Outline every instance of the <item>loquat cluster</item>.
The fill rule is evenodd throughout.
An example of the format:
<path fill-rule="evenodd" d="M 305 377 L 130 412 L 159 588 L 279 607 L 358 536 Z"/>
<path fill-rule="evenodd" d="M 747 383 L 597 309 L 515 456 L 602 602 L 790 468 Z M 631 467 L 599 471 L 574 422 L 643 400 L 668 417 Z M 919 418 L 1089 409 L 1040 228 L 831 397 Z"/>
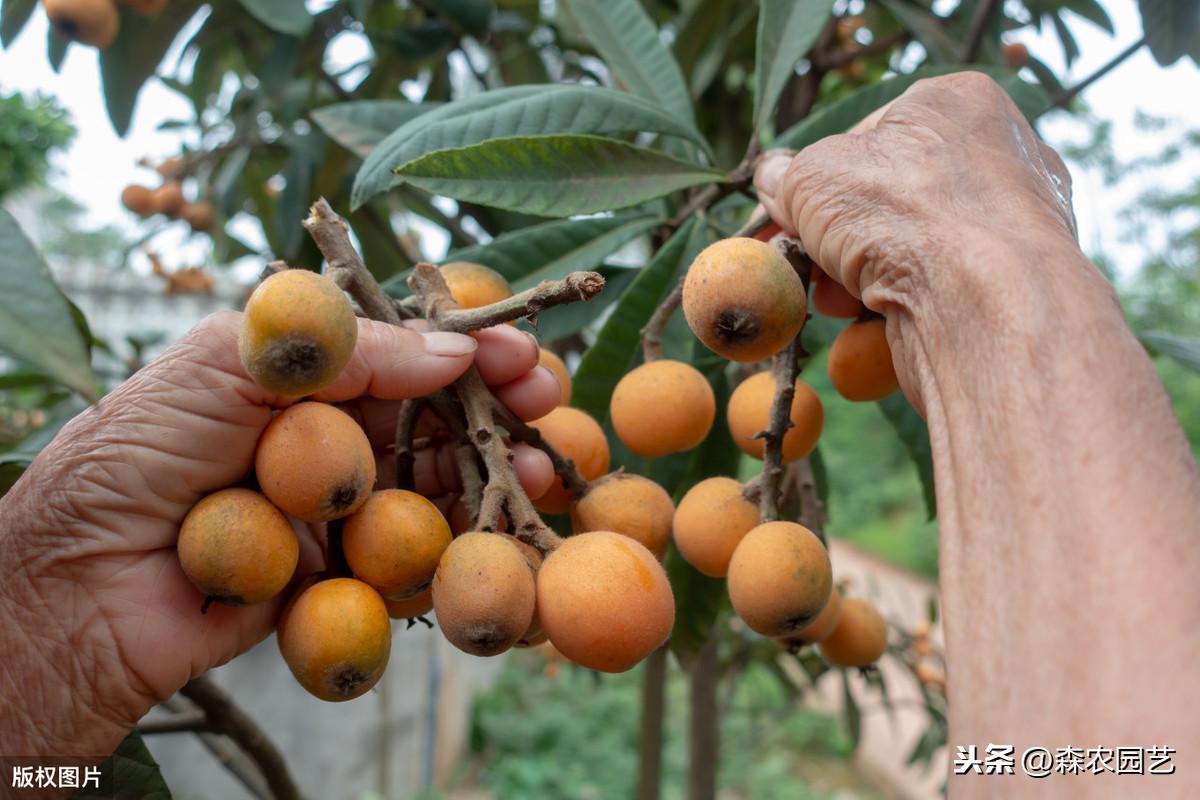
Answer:
<path fill-rule="evenodd" d="M 217 211 L 212 203 L 205 199 L 187 200 L 184 183 L 190 171 L 189 162 L 181 158 L 171 158 L 161 162 L 153 169 L 161 182 L 157 188 L 139 184 L 129 184 L 121 192 L 121 203 L 130 212 L 144 219 L 160 214 L 172 220 L 180 220 L 186 223 L 194 233 L 211 233 L 217 221 Z"/>

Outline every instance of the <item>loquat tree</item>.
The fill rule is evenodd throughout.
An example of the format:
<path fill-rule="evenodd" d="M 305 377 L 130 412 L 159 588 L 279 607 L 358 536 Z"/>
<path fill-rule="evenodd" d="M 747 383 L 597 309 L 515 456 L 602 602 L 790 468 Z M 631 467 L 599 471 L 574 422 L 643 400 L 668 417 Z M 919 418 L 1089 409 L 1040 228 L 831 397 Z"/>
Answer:
<path fill-rule="evenodd" d="M 105 105 L 115 130 L 128 132 L 142 86 L 157 79 L 189 100 L 191 116 L 171 122 L 187 145 L 154 168 L 154 186 L 133 180 L 120 199 L 154 233 L 175 224 L 209 240 L 218 263 L 253 254 L 270 263 L 246 307 L 239 353 L 250 377 L 281 398 L 305 398 L 339 378 L 355 346 L 355 316 L 461 333 L 512 321 L 536 333 L 564 404 L 526 425 L 500 403 L 474 367 L 445 391 L 404 404 L 398 414 L 394 485 L 377 485 L 376 455 L 357 421 L 331 405 L 304 400 L 277 414 L 256 446 L 256 490 L 226 488 L 197 503 L 181 529 L 178 556 L 202 604 L 257 604 L 277 594 L 293 579 L 298 557 L 287 517 L 327 526 L 324 570 L 292 595 L 277 627 L 280 652 L 301 686 L 322 700 L 348 701 L 368 691 L 386 669 L 394 619 L 433 616 L 449 642 L 469 653 L 486 657 L 544 640 L 579 668 L 620 673 L 648 659 L 637 796 L 659 796 L 664 675 L 670 657 L 691 680 L 689 797 L 715 796 L 719 685 L 752 662 L 792 665 L 777 676 L 800 699 L 827 672 L 844 680 L 847 728 L 856 739 L 860 713 L 845 670 L 859 670 L 873 690 L 884 690 L 878 659 L 893 658 L 917 680 L 931 723 L 912 756 L 928 761 L 945 737 L 944 677 L 929 632 L 890 624 L 858 587 L 839 584 L 823 528 L 830 481 L 819 445 L 828 402 L 804 378 L 824 352 L 833 390 L 847 401 L 876 402 L 909 452 L 931 500 L 932 468 L 924 423 L 899 392 L 882 319 L 823 274 L 798 244 L 757 213 L 751 178 L 764 149 L 803 147 L 847 129 L 922 78 L 970 68 L 992 76 L 1030 120 L 1072 108 L 1079 91 L 1143 46 L 1163 65 L 1200 56 L 1200 33 L 1169 24 L 1183 0 L 1144 4 L 1144 37 L 1097 74 L 1069 87 L 1012 36 L 1028 25 L 1052 23 L 1070 62 L 1078 49 L 1061 16 L 1068 10 L 1111 32 L 1108 16 L 1096 0 L 1015 4 L 965 0 L 947 13 L 905 0 L 646 0 L 518 0 L 146 2 L 43 0 L 52 28 L 47 57 L 57 67 L 68 47 L 99 47 Z M 10 217 L 0 214 L 1 323 L 21 332 L 4 346 L 34 374 L 93 400 L 103 391 L 89 367 L 90 338 Z M 460 525 L 413 492 L 414 429 L 422 416 L 435 419 L 453 441 L 462 483 Z M 515 477 L 512 442 L 545 450 L 557 473 L 548 491 L 530 498 Z M 0 41 L 9 46 L 36 9 L 35 0 L 2 0 Z M 55 427 L 49 424 L 3 456 L 6 487 Z M 226 543 L 229 516 L 254 529 L 252 542 Z"/>

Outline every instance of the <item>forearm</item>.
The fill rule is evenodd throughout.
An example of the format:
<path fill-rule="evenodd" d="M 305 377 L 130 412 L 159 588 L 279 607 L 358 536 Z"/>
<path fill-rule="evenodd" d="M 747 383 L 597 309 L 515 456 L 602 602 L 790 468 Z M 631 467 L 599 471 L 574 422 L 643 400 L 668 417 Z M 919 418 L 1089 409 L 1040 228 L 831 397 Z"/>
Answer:
<path fill-rule="evenodd" d="M 941 575 L 951 703 L 951 745 L 1000 743 L 1048 748 L 1164 744 L 1195 753 L 1200 741 L 1191 712 L 1200 702 L 1200 688 L 1182 666 L 1200 657 L 1200 486 L 1194 461 L 1151 363 L 1128 329 L 1104 279 L 1068 242 L 1039 247 L 987 239 L 958 256 L 973 263 L 938 264 L 918 306 L 898 307 L 889 319 L 926 411 L 935 459 L 940 521 Z"/>

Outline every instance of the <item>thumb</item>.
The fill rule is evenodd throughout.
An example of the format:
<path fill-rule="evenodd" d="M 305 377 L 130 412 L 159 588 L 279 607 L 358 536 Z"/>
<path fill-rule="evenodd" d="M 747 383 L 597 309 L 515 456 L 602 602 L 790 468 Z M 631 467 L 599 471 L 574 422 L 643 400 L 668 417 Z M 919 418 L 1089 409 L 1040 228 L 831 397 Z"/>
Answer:
<path fill-rule="evenodd" d="M 463 374 L 472 362 L 478 343 L 472 336 L 451 332 L 423 332 L 360 318 L 358 339 L 350 362 L 335 381 L 315 394 L 314 399 L 327 402 L 345 401 L 365 395 L 387 400 L 403 399 L 424 396 L 447 385 Z"/>

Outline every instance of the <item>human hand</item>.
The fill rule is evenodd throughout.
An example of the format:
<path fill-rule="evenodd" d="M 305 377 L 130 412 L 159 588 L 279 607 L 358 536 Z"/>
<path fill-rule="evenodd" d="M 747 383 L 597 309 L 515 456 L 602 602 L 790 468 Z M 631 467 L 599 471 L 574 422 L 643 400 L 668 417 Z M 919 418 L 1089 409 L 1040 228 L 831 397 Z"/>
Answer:
<path fill-rule="evenodd" d="M 294 401 L 264 391 L 247 376 L 236 353 L 241 314 L 228 312 L 211 316 L 160 357 L 66 426 L 0 503 L 4 529 L 0 560 L 6 579 L 0 587 L 0 642 L 6 654 L 0 680 L 12 688 L 0 717 L 0 753 L 107 755 L 143 713 L 195 676 L 238 655 L 271 633 L 283 596 L 257 606 L 238 608 L 216 605 L 201 615 L 202 596 L 185 577 L 173 552 L 180 523 L 191 506 L 204 495 L 242 481 L 251 470 L 256 442 L 275 410 Z M 341 376 L 312 399 L 339 404 L 363 425 L 380 461 L 381 486 L 395 480 L 391 448 L 400 399 L 425 395 L 452 382 L 474 362 L 499 399 L 523 419 L 536 419 L 553 409 L 560 396 L 556 378 L 537 364 L 538 350 L 533 338 L 506 325 L 473 334 L 428 333 L 361 320 L 355 354 Z M 448 445 L 418 450 L 414 470 L 418 490 L 448 506 L 457 488 Z M 518 444 L 513 449 L 518 477 L 531 496 L 544 492 L 554 478 L 550 462 L 543 452 Z M 300 575 L 317 570 L 323 527 L 294 522 L 301 541 Z M 423 419 L 418 432 L 437 440 L 435 423 Z"/>
<path fill-rule="evenodd" d="M 930 326 L 935 316 L 943 332 L 979 326 L 983 307 L 1014 295 L 1024 278 L 1014 280 L 1010 269 L 1048 263 L 1064 269 L 1072 265 L 1095 274 L 1076 246 L 1070 175 L 1060 157 L 1039 138 L 1004 91 L 982 72 L 965 72 L 919 81 L 899 98 L 873 113 L 847 134 L 827 137 L 797 153 L 783 151 L 765 156 L 754 178 L 760 202 L 785 232 L 799 236 L 806 250 L 826 273 L 871 309 L 890 315 L 898 310 Z M 911 399 L 919 401 L 912 361 L 917 342 L 900 340 L 892 322 L 887 326 L 898 373 Z M 1026 284 L 1047 280 L 1044 269 Z"/>

